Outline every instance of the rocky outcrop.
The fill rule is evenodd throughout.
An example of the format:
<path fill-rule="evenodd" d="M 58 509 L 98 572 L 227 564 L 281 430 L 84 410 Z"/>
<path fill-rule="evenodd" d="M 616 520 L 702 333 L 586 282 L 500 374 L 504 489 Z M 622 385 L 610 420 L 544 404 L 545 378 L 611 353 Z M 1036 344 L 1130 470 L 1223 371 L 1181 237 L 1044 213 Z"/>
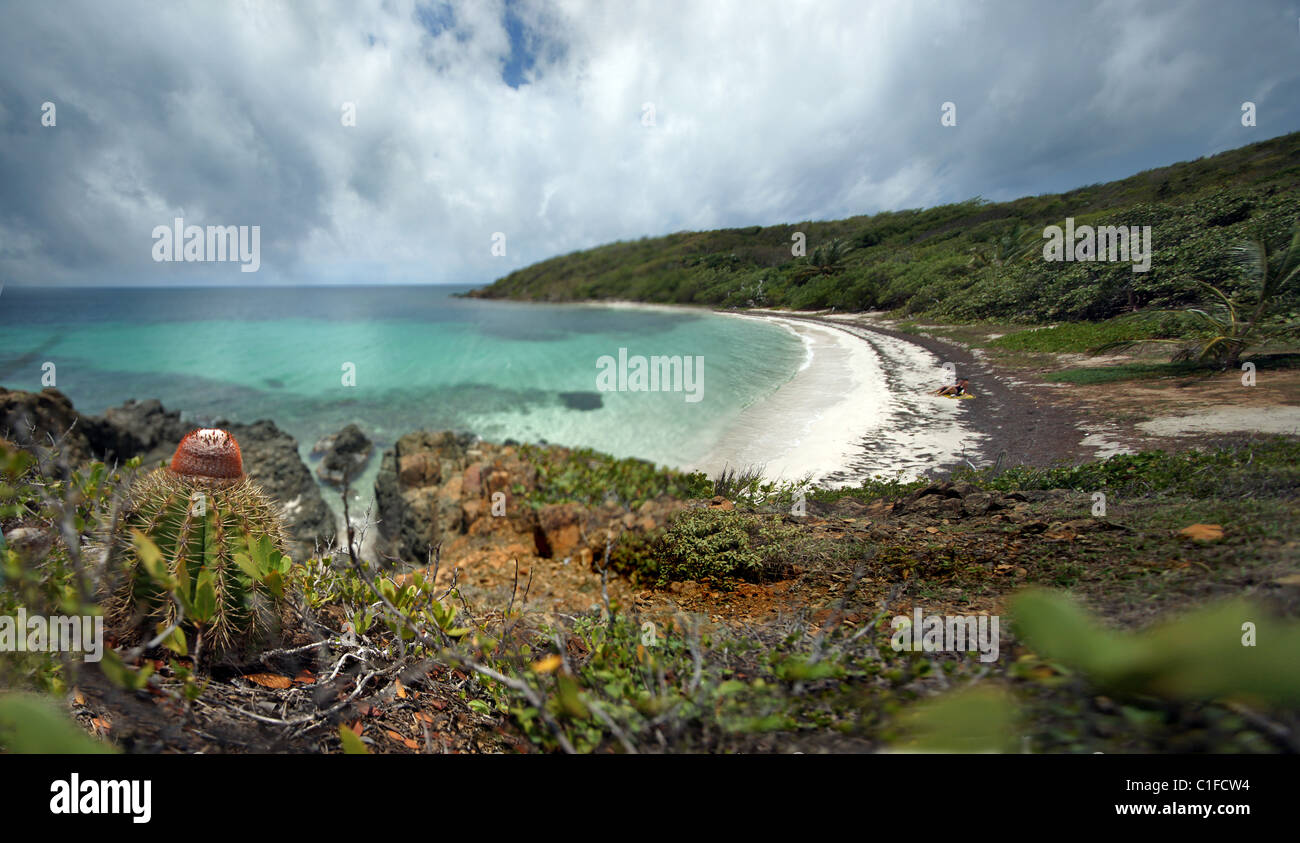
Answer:
<path fill-rule="evenodd" d="M 323 458 L 317 469 L 317 473 L 321 480 L 335 486 L 341 486 L 359 476 L 368 462 L 373 449 L 373 444 L 356 424 L 349 424 L 337 433 L 322 439 L 312 449 L 312 454 L 323 454 Z"/>
<path fill-rule="evenodd" d="M 905 514 L 932 518 L 953 520 L 1005 510 L 1017 513 L 1023 508 L 1016 505 L 1025 502 L 1024 494 L 1016 492 L 1002 494 L 983 491 L 969 483 L 945 481 L 930 485 L 915 492 L 893 505 L 893 515 Z"/>
<path fill-rule="evenodd" d="M 444 561 L 469 548 L 488 545 L 520 547 L 541 558 L 573 559 L 585 565 L 602 555 L 606 541 L 615 541 L 626 532 L 651 533 L 661 528 L 672 513 L 685 507 L 683 502 L 667 497 L 643 502 L 634 510 L 612 499 L 595 506 L 568 501 L 533 505 L 540 485 L 536 461 L 522 459 L 517 445 L 486 443 L 463 434 L 421 431 L 405 435 L 383 456 L 375 490 L 380 522 L 380 552 L 387 556 L 411 564 L 425 564 L 433 547 L 442 544 Z M 568 456 L 567 448 L 548 446 L 548 458 L 559 461 Z"/>
<path fill-rule="evenodd" d="M 90 444 L 96 455 L 107 462 L 122 461 L 139 455 L 143 467 L 152 467 L 169 459 L 182 438 L 196 427 L 181 420 L 179 411 L 167 411 L 156 398 L 143 401 L 130 400 L 119 407 L 110 408 L 104 413 L 97 437 Z"/>
<path fill-rule="evenodd" d="M 420 563 L 426 561 L 430 548 L 463 533 L 464 515 L 460 499 L 464 485 L 461 475 L 476 454 L 469 453 L 475 443 L 471 436 L 421 431 L 402 436 L 393 448 L 383 454 L 375 489 L 381 545 L 385 553 L 405 561 Z"/>
<path fill-rule="evenodd" d="M 46 448 L 58 441 L 63 457 L 73 464 L 92 457 L 91 439 L 101 437 L 102 421 L 93 417 L 79 415 L 68 398 L 56 388 L 46 388 L 37 393 L 0 388 L 0 435 L 24 449 Z"/>

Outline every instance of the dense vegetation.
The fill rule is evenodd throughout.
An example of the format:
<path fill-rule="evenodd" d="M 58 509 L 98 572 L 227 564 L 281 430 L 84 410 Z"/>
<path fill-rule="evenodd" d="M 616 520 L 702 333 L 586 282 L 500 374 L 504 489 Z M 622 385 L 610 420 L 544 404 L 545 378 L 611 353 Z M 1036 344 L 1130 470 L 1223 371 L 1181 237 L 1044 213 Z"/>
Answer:
<path fill-rule="evenodd" d="M 890 310 L 951 320 L 993 319 L 1035 321 L 1104 319 L 1139 307 L 1174 307 L 1198 301 L 1200 281 L 1234 294 L 1249 284 L 1248 271 L 1234 257 L 1233 246 L 1256 237 L 1284 247 L 1300 210 L 1296 200 L 1300 179 L 1300 132 L 1205 158 L 1148 171 L 1118 181 L 1084 187 L 1069 192 L 991 203 L 979 199 L 922 210 L 907 210 L 831 221 L 682 233 L 607 245 L 554 258 L 518 270 L 473 294 L 482 297 L 551 301 L 619 299 L 732 307 L 751 306 Z M 1068 216 L 1078 225 L 1151 226 L 1154 244 L 1150 272 L 1133 272 L 1130 262 L 1044 262 L 1042 231 L 1046 225 L 1063 225 Z M 806 235 L 806 256 L 792 256 L 793 233 Z"/>

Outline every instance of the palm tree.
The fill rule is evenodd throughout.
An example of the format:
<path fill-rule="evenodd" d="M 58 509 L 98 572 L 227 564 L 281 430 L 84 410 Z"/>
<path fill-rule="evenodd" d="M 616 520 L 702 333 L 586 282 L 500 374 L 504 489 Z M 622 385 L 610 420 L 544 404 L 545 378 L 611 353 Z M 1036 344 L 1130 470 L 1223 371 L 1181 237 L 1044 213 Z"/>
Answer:
<path fill-rule="evenodd" d="M 844 270 L 843 256 L 851 249 L 840 239 L 834 239 L 825 246 L 820 246 L 816 248 L 806 264 L 801 265 L 792 272 L 791 279 L 797 284 L 801 284 L 813 277 L 820 275 L 833 276 Z"/>
<path fill-rule="evenodd" d="M 1002 266 L 1018 259 L 1028 257 L 1038 244 L 1039 240 L 1036 231 L 1026 226 L 1023 222 L 1017 221 L 1013 227 L 992 243 L 983 243 L 972 247 L 969 251 L 971 257 L 968 265 L 977 267 L 990 266 Z"/>
<path fill-rule="evenodd" d="M 1233 248 L 1253 288 L 1252 295 L 1244 302 L 1208 282 L 1196 282 L 1208 296 L 1209 302 L 1174 310 L 1142 311 L 1133 317 L 1145 318 L 1173 312 L 1192 316 L 1202 330 L 1197 336 L 1189 339 L 1146 339 L 1116 341 L 1093 349 L 1094 354 L 1120 350 L 1150 341 L 1180 345 L 1172 361 L 1216 362 L 1224 368 L 1238 368 L 1244 351 L 1271 341 L 1300 335 L 1300 321 L 1281 311 L 1287 294 L 1300 279 L 1300 223 L 1296 223 L 1288 246 L 1279 254 L 1271 251 L 1261 236 Z"/>

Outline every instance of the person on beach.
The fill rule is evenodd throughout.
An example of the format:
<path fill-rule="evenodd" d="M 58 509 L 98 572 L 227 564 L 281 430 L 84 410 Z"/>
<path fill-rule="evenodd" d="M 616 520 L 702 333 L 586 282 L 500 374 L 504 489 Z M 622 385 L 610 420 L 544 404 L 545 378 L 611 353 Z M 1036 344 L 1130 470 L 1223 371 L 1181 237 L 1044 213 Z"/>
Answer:
<path fill-rule="evenodd" d="M 936 391 L 935 395 L 944 396 L 959 396 L 966 393 L 969 381 L 963 378 L 958 380 L 955 384 L 943 387 Z"/>

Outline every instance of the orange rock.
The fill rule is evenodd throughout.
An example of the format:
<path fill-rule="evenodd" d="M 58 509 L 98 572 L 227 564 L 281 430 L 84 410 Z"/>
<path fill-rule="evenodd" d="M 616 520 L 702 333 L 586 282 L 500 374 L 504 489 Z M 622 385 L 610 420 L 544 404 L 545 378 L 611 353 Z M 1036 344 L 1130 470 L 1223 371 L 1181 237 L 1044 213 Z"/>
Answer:
<path fill-rule="evenodd" d="M 398 472 L 400 483 L 404 486 L 409 487 L 439 483 L 441 479 L 441 469 L 440 462 L 430 454 L 426 453 L 405 454 L 398 458 Z"/>
<path fill-rule="evenodd" d="M 539 555 L 554 558 L 563 558 L 571 555 L 578 546 L 582 537 L 581 518 L 584 511 L 579 505 L 571 503 L 545 505 L 538 512 L 537 551 Z"/>
<path fill-rule="evenodd" d="M 473 497 L 479 497 L 482 493 L 482 468 L 480 464 L 473 464 L 466 469 L 463 476 L 463 490 L 466 496 Z"/>

